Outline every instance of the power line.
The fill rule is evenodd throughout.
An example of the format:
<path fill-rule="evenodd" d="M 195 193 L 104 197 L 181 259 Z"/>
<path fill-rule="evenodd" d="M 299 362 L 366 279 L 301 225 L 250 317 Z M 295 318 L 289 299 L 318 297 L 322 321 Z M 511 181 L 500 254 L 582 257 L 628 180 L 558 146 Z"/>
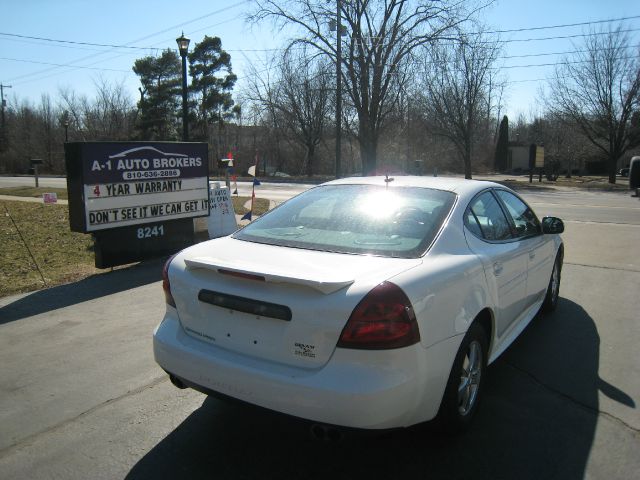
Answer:
<path fill-rule="evenodd" d="M 61 49 L 80 50 L 94 52 L 104 52 L 104 50 L 102 49 L 79 46 L 60 44 L 53 44 L 46 42 L 39 41 L 23 40 L 11 38 L 0 39 L 6 42 L 14 42 L 22 44 L 31 45 L 42 46 L 50 48 Z M 126 54 L 133 55 L 137 55 L 140 53 L 135 51 L 129 52 L 123 52 Z"/>
<path fill-rule="evenodd" d="M 497 70 L 504 69 L 520 68 L 541 67 L 554 66 L 571 64 L 588 63 L 590 60 L 579 60 L 575 61 L 563 61 L 551 63 L 539 64 L 519 65 L 505 66 L 498 68 L 496 68 Z M 627 60 L 637 58 L 634 56 L 628 56 L 626 57 L 618 57 L 614 60 Z"/>
<path fill-rule="evenodd" d="M 4 32 L 0 32 L 0 36 L 31 40 L 72 45 L 102 47 L 114 49 L 150 50 L 158 48 L 155 47 L 133 46 L 129 44 L 108 44 L 96 43 L 85 41 L 75 41 L 19 34 Z M 526 27 L 514 29 L 497 30 L 486 32 L 490 34 L 497 33 L 511 33 L 531 31 L 535 31 L 600 24 L 631 20 L 640 18 L 640 15 L 604 20 L 534 27 Z M 251 0 L 246 0 L 241 2 L 173 26 L 142 38 L 146 39 L 209 17 L 237 7 L 244 3 L 249 3 Z M 246 49 L 242 51 L 264 51 L 277 50 L 279 49 Z M 198 30 L 192 33 L 220 25 L 215 24 Z M 515 40 L 518 41 L 529 41 L 533 39 Z M 549 39 L 560 38 L 565 37 L 549 37 Z M 473 32 L 472 35 L 480 33 L 478 32 Z M 137 40 L 129 43 L 134 43 L 141 40 Z"/>
<path fill-rule="evenodd" d="M 533 54 L 513 55 L 500 56 L 499 59 L 506 59 L 525 58 L 538 57 L 558 55 L 569 55 L 573 54 L 586 53 L 594 51 L 603 51 L 608 49 L 602 47 L 601 49 L 579 50 L 575 50 L 559 52 L 553 52 Z M 640 44 L 628 46 L 630 48 L 640 48 Z"/>
<path fill-rule="evenodd" d="M 19 62 L 53 66 L 58 67 L 76 69 L 85 69 L 101 71 L 108 71 L 126 73 L 131 73 L 131 70 L 114 69 L 75 65 L 71 64 L 61 64 L 3 57 L 0 57 L 0 60 L 14 61 Z M 538 64 L 514 65 L 503 66 L 497 69 L 529 68 L 553 66 L 561 65 L 567 63 L 583 63 L 586 61 L 583 60 L 579 61 L 571 61 L 567 62 L 563 61 Z M 572 54 L 577 53 L 585 53 L 585 50 L 573 50 L 573 51 L 520 55 L 498 57 L 498 59 L 509 59 Z M 237 76 L 239 81 L 265 73 L 281 66 L 280 64 L 267 67 L 257 72 L 250 72 L 241 76 Z M 279 50 L 284 51 L 284 49 L 248 49 L 229 49 L 228 52 L 239 52 L 266 51 Z M 631 59 L 636 57 L 624 57 L 620 59 Z M 42 80 L 43 76 L 33 80 Z M 27 83 L 31 80 L 18 83 L 19 84 Z M 246 62 L 250 60 L 245 57 Z M 527 81 L 535 81 L 533 80 L 524 80 Z M 637 47 L 633 45 L 631 48 Z"/>
<path fill-rule="evenodd" d="M 197 32 L 218 26 L 229 22 L 234 20 L 239 17 L 237 16 L 229 20 L 226 20 L 194 31 L 186 32 L 190 35 Z M 119 54 L 104 60 L 97 61 L 88 65 L 96 65 L 97 63 L 101 63 L 105 61 L 109 61 L 114 60 L 121 57 L 127 53 L 119 53 Z M 154 50 L 162 50 L 159 48 L 155 48 L 155 45 L 166 44 L 167 40 L 165 39 L 154 44 Z"/>
<path fill-rule="evenodd" d="M 512 33 L 530 31 L 544 30 L 549 29 L 564 28 L 608 23 L 624 21 L 636 19 L 640 18 L 640 14 L 636 16 L 621 17 L 613 19 L 592 21 L 567 24 L 552 25 L 548 26 L 532 27 L 492 31 L 487 33 L 491 34 L 498 33 Z"/>
<path fill-rule="evenodd" d="M 104 44 L 87 42 L 64 40 L 41 37 L 23 35 L 0 32 L 0 36 L 19 38 L 33 40 L 37 40 L 47 42 L 87 46 L 106 47 L 114 49 L 115 48 L 127 49 L 144 50 L 148 50 L 152 47 L 144 47 L 123 45 L 109 44 Z"/>
<path fill-rule="evenodd" d="M 121 45 L 111 44 L 103 44 L 80 41 L 71 41 L 18 34 L 0 33 L 0 35 L 14 38 L 31 39 L 59 44 L 58 46 L 69 48 L 73 46 L 93 46 L 111 49 L 136 50 L 160 50 L 156 45 L 148 47 L 134 46 L 130 45 L 173 30 L 238 7 L 247 3 L 251 3 L 251 0 L 244 0 L 229 6 L 172 26 Z M 57 75 L 65 72 L 55 72 L 43 77 L 41 74 L 62 68 L 69 69 L 84 69 L 132 73 L 128 70 L 114 69 L 91 66 L 118 58 L 126 54 L 122 52 L 114 57 L 93 62 L 87 65 L 76 65 L 76 63 L 89 59 L 95 59 L 96 55 L 81 58 L 70 63 L 62 64 L 7 58 L 0 58 L 6 60 L 45 65 L 50 65 L 51 68 L 9 79 L 14 82 L 21 79 L 38 75 L 37 79 L 21 81 L 17 84 L 23 84 Z M 640 15 L 567 24 L 563 24 L 500 30 L 496 30 L 488 33 L 510 33 L 545 30 L 618 22 L 639 19 Z M 537 38 L 503 40 L 502 43 L 530 42 L 576 38 L 607 34 L 609 32 L 592 32 L 572 35 L 562 35 Z M 501 59 L 511 59 L 580 53 L 580 50 L 564 52 L 506 56 L 497 57 Z M 227 49 L 228 52 L 270 52 L 285 51 L 284 47 L 264 49 Z M 556 63 L 547 63 L 545 64 L 517 65 L 501 67 L 506 69 L 540 67 L 559 65 Z M 250 72 L 237 79 L 241 80 L 258 75 L 274 68 L 269 67 L 259 72 Z M 202 28 L 189 33 L 193 33 L 220 25 L 226 21 Z M 640 29 L 627 29 L 620 32 L 636 32 Z M 98 56 L 109 53 L 109 50 L 98 52 Z"/>
<path fill-rule="evenodd" d="M 132 73 L 128 70 L 116 69 L 102 68 L 86 66 L 82 66 L 66 64 L 62 64 L 21 59 L 10 58 L 6 57 L 0 57 L 0 60 L 12 61 L 16 62 L 36 64 L 43 65 L 48 65 L 58 67 L 70 67 L 76 69 L 87 69 L 105 71 L 119 72 L 128 73 Z"/>
<path fill-rule="evenodd" d="M 588 37 L 602 35 L 608 35 L 610 32 L 591 32 L 593 33 L 579 34 L 570 35 L 562 36 L 557 36 L 537 38 L 518 39 L 514 39 L 502 40 L 501 43 L 510 43 L 525 42 L 540 41 L 555 40 L 577 38 L 584 37 Z M 620 33 L 624 33 L 635 32 L 639 31 L 640 29 L 636 28 L 632 29 L 619 30 Z"/>
<path fill-rule="evenodd" d="M 243 0 L 228 6 L 203 15 L 199 16 L 164 29 L 128 42 L 122 46 L 130 46 L 130 45 L 153 37 L 198 21 L 224 12 L 238 7 L 244 4 L 252 2 L 252 0 Z M 33 76 L 39 76 L 38 80 L 51 77 L 64 72 L 57 72 L 42 78 L 42 75 L 62 67 L 53 66 L 53 67 L 34 72 L 9 79 L 10 81 L 14 81 Z M 96 55 L 91 55 L 72 61 L 67 68 L 81 68 L 83 67 L 74 65 L 76 63 L 91 59 L 95 59 Z M 110 52 L 108 50 L 97 54 L 102 55 Z M 20 85 L 37 79 L 20 82 Z M 95 62 L 89 66 L 94 65 L 101 62 Z M 103 63 L 105 60 L 101 60 Z"/>
<path fill-rule="evenodd" d="M 192 19 L 169 27 L 149 35 L 148 35 L 127 43 L 129 44 L 136 43 L 162 34 L 170 31 L 174 31 L 189 24 L 194 23 L 201 20 L 224 12 L 238 7 L 244 4 L 249 3 L 253 3 L 254 0 L 243 0 L 234 4 L 209 13 L 204 15 L 199 16 Z"/>

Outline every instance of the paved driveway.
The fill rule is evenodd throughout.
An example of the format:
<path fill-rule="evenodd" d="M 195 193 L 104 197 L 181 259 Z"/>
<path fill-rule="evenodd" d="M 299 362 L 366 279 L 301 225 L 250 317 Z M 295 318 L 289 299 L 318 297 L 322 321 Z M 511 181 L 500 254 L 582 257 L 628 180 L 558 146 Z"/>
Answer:
<path fill-rule="evenodd" d="M 340 443 L 325 443 L 310 439 L 307 423 L 258 409 L 225 403 L 189 390 L 176 390 L 152 360 L 151 333 L 164 309 L 159 277 L 160 260 L 46 290 L 0 300 L 0 478 L 366 478 L 441 478 L 594 479 L 635 478 L 640 470 L 640 356 L 636 345 L 640 344 L 640 256 L 632 253 L 640 244 L 640 206 L 636 200 L 622 194 L 569 196 L 552 191 L 530 195 L 529 200 L 536 206 L 548 205 L 547 213 L 564 212 L 566 253 L 559 307 L 553 315 L 536 318 L 517 342 L 489 368 L 485 400 L 471 431 L 461 437 L 445 438 L 423 428 L 370 437 L 349 433 Z M 605 214 L 607 222 L 582 218 L 585 208 Z"/>

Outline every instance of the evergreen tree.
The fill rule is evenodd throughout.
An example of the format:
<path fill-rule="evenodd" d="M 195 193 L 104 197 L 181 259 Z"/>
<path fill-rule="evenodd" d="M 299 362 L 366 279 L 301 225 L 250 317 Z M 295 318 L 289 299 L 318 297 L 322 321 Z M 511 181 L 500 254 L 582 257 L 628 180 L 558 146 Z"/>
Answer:
<path fill-rule="evenodd" d="M 178 121 L 180 117 L 181 73 L 181 65 L 179 56 L 174 50 L 166 49 L 159 57 L 149 56 L 135 61 L 133 70 L 140 78 L 141 85 L 139 89 L 141 96 L 138 106 L 139 110 L 138 129 L 140 138 L 146 140 L 175 140 L 179 139 Z"/>
<path fill-rule="evenodd" d="M 505 115 L 500 123 L 498 139 L 495 154 L 495 171 L 500 172 L 507 170 L 508 160 L 508 154 L 509 132 L 508 117 Z"/>
<path fill-rule="evenodd" d="M 193 50 L 188 56 L 190 68 L 191 83 L 190 94 L 195 106 L 191 113 L 195 115 L 196 130 L 195 135 L 199 136 L 201 140 L 208 140 L 209 125 L 216 123 L 220 125 L 226 120 L 238 112 L 236 107 L 234 110 L 234 102 L 231 95 L 231 91 L 237 79 L 236 75 L 232 73 L 230 55 L 221 48 L 221 38 L 205 36 L 201 42 L 196 44 Z"/>

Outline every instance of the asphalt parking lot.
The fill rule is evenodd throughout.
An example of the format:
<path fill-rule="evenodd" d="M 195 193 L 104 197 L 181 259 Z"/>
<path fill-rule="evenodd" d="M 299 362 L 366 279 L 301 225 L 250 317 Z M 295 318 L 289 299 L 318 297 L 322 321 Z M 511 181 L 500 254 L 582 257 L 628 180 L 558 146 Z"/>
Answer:
<path fill-rule="evenodd" d="M 489 368 L 484 400 L 473 428 L 461 437 L 446 438 L 424 427 L 375 435 L 347 432 L 340 442 L 324 442 L 311 438 L 308 423 L 255 408 L 226 403 L 189 390 L 176 390 L 153 360 L 150 334 L 164 312 L 164 301 L 159 282 L 161 261 L 153 261 L 67 285 L 0 300 L 0 479 L 44 478 L 305 478 L 374 478 L 599 479 L 636 478 L 640 469 L 640 316 L 640 201 L 626 193 L 546 191 L 522 191 L 538 214 L 557 214 L 566 220 L 566 248 L 559 307 L 553 315 L 537 317 L 518 340 Z"/>

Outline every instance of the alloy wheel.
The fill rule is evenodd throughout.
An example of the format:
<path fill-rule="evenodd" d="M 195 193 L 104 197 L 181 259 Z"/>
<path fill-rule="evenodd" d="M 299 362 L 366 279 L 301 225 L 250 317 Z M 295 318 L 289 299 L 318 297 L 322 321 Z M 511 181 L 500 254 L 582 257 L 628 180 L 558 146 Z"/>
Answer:
<path fill-rule="evenodd" d="M 471 412 L 476 402 L 480 385 L 483 363 L 483 356 L 481 344 L 476 339 L 469 344 L 463 361 L 460 380 L 460 384 L 458 388 L 458 410 L 460 415 L 464 416 Z"/>

